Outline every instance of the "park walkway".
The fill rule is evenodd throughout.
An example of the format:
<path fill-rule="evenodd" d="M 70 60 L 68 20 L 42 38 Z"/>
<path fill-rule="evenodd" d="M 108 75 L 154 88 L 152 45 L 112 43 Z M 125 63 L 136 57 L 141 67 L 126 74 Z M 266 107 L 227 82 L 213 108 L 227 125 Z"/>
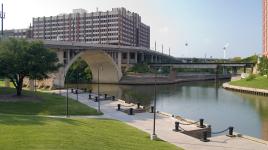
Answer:
<path fill-rule="evenodd" d="M 249 137 L 235 137 L 231 138 L 224 135 L 210 138 L 210 142 L 201 142 L 200 140 L 184 134 L 182 133 L 172 131 L 174 128 L 175 119 L 173 117 L 161 114 L 157 114 L 156 125 L 156 133 L 159 138 L 163 140 L 173 144 L 179 147 L 181 147 L 187 150 L 247 150 L 268 150 L 268 142 Z M 153 125 L 153 114 L 148 112 L 142 113 L 137 113 L 134 115 L 128 115 L 125 113 L 116 110 L 118 104 L 120 103 L 124 105 L 122 101 L 101 101 L 101 111 L 105 114 L 100 118 L 107 118 L 119 120 L 150 134 L 152 133 Z M 98 109 L 98 103 L 88 99 L 88 92 L 83 94 L 79 94 L 79 101 L 93 108 Z M 180 126 L 186 130 L 189 129 L 196 128 L 195 125 L 185 126 L 182 125 Z M 70 92 L 69 96 L 76 100 L 76 94 L 71 94 Z M 66 93 L 63 92 L 62 95 L 66 97 Z"/>

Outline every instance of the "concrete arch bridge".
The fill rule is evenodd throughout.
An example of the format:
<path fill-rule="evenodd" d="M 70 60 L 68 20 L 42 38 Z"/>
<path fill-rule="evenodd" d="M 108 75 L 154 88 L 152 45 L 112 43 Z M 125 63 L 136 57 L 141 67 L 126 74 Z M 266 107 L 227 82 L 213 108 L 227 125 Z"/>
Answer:
<path fill-rule="evenodd" d="M 50 75 L 52 77 L 44 82 L 39 82 L 37 86 L 40 87 L 49 87 L 51 88 L 64 87 L 65 76 L 69 68 L 79 57 L 86 61 L 89 66 L 92 72 L 93 78 L 93 82 L 97 82 L 99 77 L 99 83 L 118 83 L 122 77 L 123 72 L 130 67 L 135 64 L 142 63 L 173 63 L 178 62 L 177 58 L 145 48 L 125 46 L 111 45 L 95 44 L 83 43 L 79 42 L 59 41 L 43 40 L 45 47 L 49 48 L 55 51 L 59 59 L 59 63 L 65 64 L 58 71 Z"/>

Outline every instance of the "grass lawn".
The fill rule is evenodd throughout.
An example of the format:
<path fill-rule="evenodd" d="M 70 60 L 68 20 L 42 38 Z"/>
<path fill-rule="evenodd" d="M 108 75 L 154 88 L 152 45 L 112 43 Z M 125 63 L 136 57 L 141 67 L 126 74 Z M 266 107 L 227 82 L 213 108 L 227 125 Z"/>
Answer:
<path fill-rule="evenodd" d="M 3 87 L 4 86 L 4 82 L 3 79 L 0 79 L 0 87 Z"/>
<path fill-rule="evenodd" d="M 23 98 L 18 98 L 14 96 L 16 92 L 14 88 L 6 88 L 0 87 L 0 150 L 49 150 L 53 149 L 58 150 L 134 150 L 179 150 L 180 148 L 166 142 L 159 140 L 155 141 L 151 141 L 148 133 L 146 133 L 119 121 L 106 119 L 102 119 L 54 118 L 39 116 L 37 115 L 65 115 L 66 107 L 66 98 L 58 95 L 40 92 L 23 91 Z M 75 100 L 69 99 L 69 111 L 71 115 L 96 115 L 100 114 L 96 110 L 78 102 Z M 13 102 L 6 102 L 6 100 L 11 97 Z"/>
<path fill-rule="evenodd" d="M 4 87 L 5 86 L 5 82 L 4 79 L 0 79 L 0 87 Z M 14 87 L 12 82 L 10 82 L 10 87 Z"/>
<path fill-rule="evenodd" d="M 27 116 L 5 115 L 0 115 L 0 150 L 18 150 L 16 149 L 24 150 L 45 150 L 49 149 L 66 150 L 137 150 L 177 150 L 180 148 L 163 141 L 151 141 L 148 134 L 119 121 L 103 119 L 66 119 L 50 118 L 38 116 Z"/>
<path fill-rule="evenodd" d="M 249 87 L 253 88 L 266 89 L 268 90 L 268 81 L 267 77 L 259 76 L 256 77 L 256 78 L 249 81 L 244 80 L 246 79 L 237 80 L 239 81 L 234 81 L 230 82 L 231 85 L 240 86 Z"/>
<path fill-rule="evenodd" d="M 66 98 L 62 96 L 57 95 L 48 93 L 36 92 L 36 93 L 29 91 L 23 91 L 24 97 L 23 99 L 16 98 L 16 96 L 12 96 L 12 95 L 16 93 L 14 88 L 4 88 L 0 87 L 0 113 L 9 114 L 33 115 L 65 115 L 66 113 Z M 69 99 L 69 114 L 72 115 L 97 115 L 101 114 L 96 111 L 96 110 L 85 105 L 72 99 Z M 12 100 L 16 102 L 4 102 L 5 99 L 9 99 L 9 97 L 2 96 L 4 95 L 8 95 L 6 94 L 11 94 Z M 29 100 L 26 99 L 29 98 Z"/>

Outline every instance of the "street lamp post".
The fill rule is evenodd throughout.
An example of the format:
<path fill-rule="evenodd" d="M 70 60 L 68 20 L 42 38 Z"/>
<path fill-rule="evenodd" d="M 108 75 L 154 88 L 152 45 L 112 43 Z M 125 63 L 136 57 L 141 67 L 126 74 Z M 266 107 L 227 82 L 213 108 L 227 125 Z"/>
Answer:
<path fill-rule="evenodd" d="M 157 82 L 156 84 L 157 80 L 157 72 L 161 72 L 161 69 L 157 70 L 159 71 L 155 71 L 155 75 L 154 76 L 155 80 L 154 89 L 154 107 L 153 112 L 154 110 L 153 114 L 154 112 L 153 119 L 153 132 L 151 136 L 151 140 L 156 140 L 157 138 L 157 136 L 155 132 L 156 128 L 156 90 Z"/>
<path fill-rule="evenodd" d="M 70 117 L 69 116 L 69 92 L 68 87 L 69 89 L 68 84 L 68 82 L 66 76 L 67 78 L 66 65 L 65 63 L 64 65 L 64 71 L 63 69 L 64 73 L 64 82 L 66 85 L 66 118 Z"/>
<path fill-rule="evenodd" d="M 81 74 L 80 73 L 79 74 L 77 70 L 76 79 L 76 90 L 77 100 L 78 102 L 78 81 Z"/>
<path fill-rule="evenodd" d="M 102 66 L 98 66 L 98 82 L 97 80 L 98 84 L 97 82 L 98 86 L 97 92 L 98 102 L 98 112 L 100 112 L 100 100 L 99 93 L 100 89 L 98 88 L 100 88 L 99 84 L 100 86 L 99 80 L 100 68 L 102 71 Z"/>
<path fill-rule="evenodd" d="M 66 81 L 66 77 L 65 75 L 66 86 L 67 90 L 66 95 L 66 116 L 68 119 L 69 115 L 69 95 L 68 90 L 69 92 L 68 87 L 68 82 Z"/>

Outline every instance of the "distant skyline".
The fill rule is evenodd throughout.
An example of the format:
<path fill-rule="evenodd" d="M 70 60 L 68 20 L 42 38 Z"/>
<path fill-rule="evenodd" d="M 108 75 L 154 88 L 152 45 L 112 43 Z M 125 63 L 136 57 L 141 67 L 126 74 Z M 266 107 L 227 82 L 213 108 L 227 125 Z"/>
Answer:
<path fill-rule="evenodd" d="M 88 1 L 82 0 L 25 0 L 21 1 L 15 0 L 3 0 L 6 17 L 4 21 L 4 29 L 28 28 L 32 21 L 32 17 L 51 16 L 63 13 L 71 13 L 72 9 L 81 8 L 85 9 L 89 12 L 98 10 L 103 11 L 110 10 L 117 7 L 124 7 L 129 10 L 137 13 L 142 17 L 142 21 L 151 27 L 151 48 L 154 49 L 154 43 L 157 42 L 157 50 L 161 52 L 161 45 L 164 44 L 164 52 L 168 54 L 168 49 L 171 48 L 171 55 L 178 57 L 206 57 L 211 57 L 223 58 L 223 50 L 224 46 L 228 45 L 226 54 L 227 58 L 239 56 L 245 57 L 250 55 L 262 53 L 262 0 L 92 0 Z M 188 42 L 188 46 L 184 45 Z"/>

